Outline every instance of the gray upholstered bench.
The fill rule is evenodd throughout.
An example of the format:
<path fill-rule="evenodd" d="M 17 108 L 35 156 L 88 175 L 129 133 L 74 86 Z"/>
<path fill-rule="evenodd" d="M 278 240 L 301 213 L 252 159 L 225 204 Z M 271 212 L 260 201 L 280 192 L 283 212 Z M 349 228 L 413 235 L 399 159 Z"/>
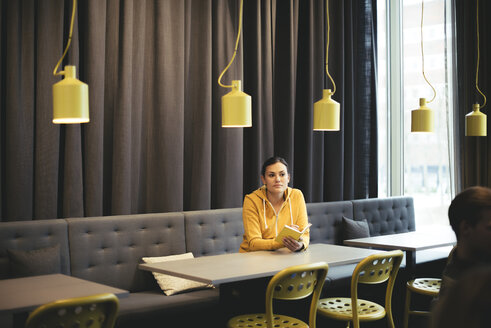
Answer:
<path fill-rule="evenodd" d="M 242 208 L 227 209 L 111 216 L 102 217 L 59 219 L 32 221 L 0 222 L 0 279 L 8 278 L 12 274 L 9 250 L 24 252 L 36 251 L 37 269 L 47 270 L 47 263 L 55 267 L 55 271 L 131 291 L 129 297 L 121 299 L 117 327 L 151 326 L 157 324 L 197 319 L 212 320 L 219 312 L 219 293 L 217 289 L 202 289 L 169 296 L 163 294 L 151 273 L 137 269 L 143 257 L 165 256 L 192 252 L 195 257 L 238 252 L 243 233 Z M 356 221 L 366 220 L 369 234 L 373 236 L 411 231 L 415 229 L 413 201 L 411 197 L 390 197 L 390 198 L 332 202 L 312 203 L 306 205 L 311 224 L 311 243 L 343 244 L 346 230 L 344 217 Z M 349 286 L 354 264 L 329 268 L 325 292 Z M 448 249 L 423 251 L 417 255 L 418 264 L 444 263 Z M 0 317 L 2 326 L 9 327 L 7 318 Z"/>

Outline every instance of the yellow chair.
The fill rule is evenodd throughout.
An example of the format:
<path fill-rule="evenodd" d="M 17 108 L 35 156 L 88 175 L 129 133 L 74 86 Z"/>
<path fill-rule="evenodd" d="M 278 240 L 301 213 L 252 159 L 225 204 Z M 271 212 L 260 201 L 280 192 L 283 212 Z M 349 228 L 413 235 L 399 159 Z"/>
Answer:
<path fill-rule="evenodd" d="M 352 275 L 351 286 L 351 298 L 328 298 L 319 300 L 318 307 L 318 313 L 332 319 L 346 321 L 349 328 L 351 320 L 355 328 L 360 327 L 360 321 L 374 321 L 387 317 L 389 327 L 394 327 L 391 304 L 392 292 L 397 274 L 403 257 L 403 252 L 399 250 L 380 253 L 369 256 L 361 261 L 355 268 Z M 385 296 L 385 307 L 374 302 L 358 298 L 358 284 L 378 284 L 384 282 L 388 280 Z"/>
<path fill-rule="evenodd" d="M 294 266 L 284 269 L 271 278 L 266 290 L 266 312 L 262 313 L 248 314 L 236 316 L 230 319 L 228 323 L 228 328 L 243 327 L 265 327 L 269 328 L 278 327 L 308 327 L 315 328 L 315 324 L 317 309 L 317 304 L 328 270 L 328 265 L 324 262 L 314 263 Z M 290 316 L 275 314 L 273 312 L 273 299 L 288 300 L 298 300 L 306 298 L 312 294 L 312 297 L 309 314 L 309 325 L 301 320 Z"/>
<path fill-rule="evenodd" d="M 114 325 L 119 305 L 118 298 L 113 294 L 108 293 L 95 295 L 54 301 L 41 306 L 35 309 L 28 317 L 26 323 L 26 328 L 39 328 L 62 327 L 112 328 Z"/>
<path fill-rule="evenodd" d="M 409 315 L 430 316 L 431 311 L 415 310 L 410 310 L 411 298 L 411 293 L 415 293 L 423 295 L 430 296 L 434 298 L 438 296 L 440 290 L 441 284 L 441 279 L 437 278 L 418 278 L 407 282 L 407 285 L 404 316 L 404 328 L 407 328 L 409 323 Z"/>

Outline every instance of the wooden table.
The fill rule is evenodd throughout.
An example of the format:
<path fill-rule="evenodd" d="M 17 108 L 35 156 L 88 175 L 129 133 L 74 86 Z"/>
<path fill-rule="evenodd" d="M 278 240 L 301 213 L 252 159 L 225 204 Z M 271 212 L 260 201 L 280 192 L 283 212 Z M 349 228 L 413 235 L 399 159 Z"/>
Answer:
<path fill-rule="evenodd" d="M 330 267 L 346 264 L 356 263 L 368 256 L 381 251 L 327 244 L 311 244 L 306 251 L 293 253 L 284 248 L 274 251 L 260 251 L 244 253 L 233 253 L 211 256 L 205 256 L 197 258 L 139 265 L 140 269 L 162 273 L 215 285 L 272 276 L 283 269 L 290 266 L 317 262 L 322 261 L 327 262 Z"/>
<path fill-rule="evenodd" d="M 112 293 L 119 297 L 126 297 L 129 293 L 128 291 L 81 279 L 74 277 L 61 274 L 53 274 L 49 275 L 44 275 L 0 280 L 0 314 L 5 314 L 9 313 L 14 314 L 14 326 L 23 327 L 28 312 L 33 310 L 39 306 L 56 300 L 70 298 L 86 296 L 104 293 Z"/>
<path fill-rule="evenodd" d="M 442 226 L 437 228 L 429 229 L 404 233 L 377 236 L 364 238 L 345 240 L 344 242 L 346 245 L 360 247 L 370 247 L 378 249 L 391 250 L 400 249 L 406 252 L 406 267 L 409 269 L 413 269 L 416 264 L 416 252 L 418 251 L 446 246 L 455 245 L 456 243 L 456 237 L 453 231 L 450 227 Z"/>

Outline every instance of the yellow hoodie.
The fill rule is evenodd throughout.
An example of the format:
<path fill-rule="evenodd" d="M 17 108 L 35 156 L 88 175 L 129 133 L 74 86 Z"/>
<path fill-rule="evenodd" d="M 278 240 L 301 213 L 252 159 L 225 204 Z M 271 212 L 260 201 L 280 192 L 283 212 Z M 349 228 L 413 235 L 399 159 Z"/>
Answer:
<path fill-rule="evenodd" d="M 266 186 L 262 187 L 245 196 L 243 207 L 243 219 L 244 229 L 243 242 L 241 243 L 239 252 L 245 252 L 263 250 L 273 250 L 278 249 L 284 246 L 274 240 L 278 233 L 282 230 L 285 225 L 298 225 L 301 231 L 308 223 L 308 218 L 304 196 L 300 190 L 288 187 L 285 193 L 285 200 L 279 212 L 277 214 L 272 205 L 267 198 L 266 191 Z M 306 249 L 309 244 L 309 230 L 301 237 Z"/>

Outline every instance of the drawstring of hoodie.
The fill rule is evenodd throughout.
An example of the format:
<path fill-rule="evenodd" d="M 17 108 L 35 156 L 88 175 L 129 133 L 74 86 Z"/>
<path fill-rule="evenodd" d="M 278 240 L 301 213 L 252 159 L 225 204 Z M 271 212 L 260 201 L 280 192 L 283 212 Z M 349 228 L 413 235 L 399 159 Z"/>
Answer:
<path fill-rule="evenodd" d="M 290 211 L 291 220 L 291 224 L 293 227 L 293 220 L 292 213 L 291 200 L 289 196 L 288 198 Z"/>
<path fill-rule="evenodd" d="M 266 216 L 266 201 L 264 197 L 263 199 L 263 214 L 265 229 L 268 229 L 267 221 Z M 292 209 L 291 200 L 289 196 L 287 200 L 289 203 L 290 214 L 291 222 L 292 227 L 294 225 L 293 220 Z M 277 215 L 273 207 L 273 211 L 275 212 L 276 218 L 276 237 L 278 234 L 277 222 L 279 213 Z M 269 201 L 268 202 L 269 204 Z M 281 212 L 281 209 L 280 210 Z"/>
<path fill-rule="evenodd" d="M 268 226 L 266 220 L 266 205 L 265 200 L 263 197 L 263 201 L 264 217 L 263 215 L 264 219 L 265 229 L 268 229 Z"/>

